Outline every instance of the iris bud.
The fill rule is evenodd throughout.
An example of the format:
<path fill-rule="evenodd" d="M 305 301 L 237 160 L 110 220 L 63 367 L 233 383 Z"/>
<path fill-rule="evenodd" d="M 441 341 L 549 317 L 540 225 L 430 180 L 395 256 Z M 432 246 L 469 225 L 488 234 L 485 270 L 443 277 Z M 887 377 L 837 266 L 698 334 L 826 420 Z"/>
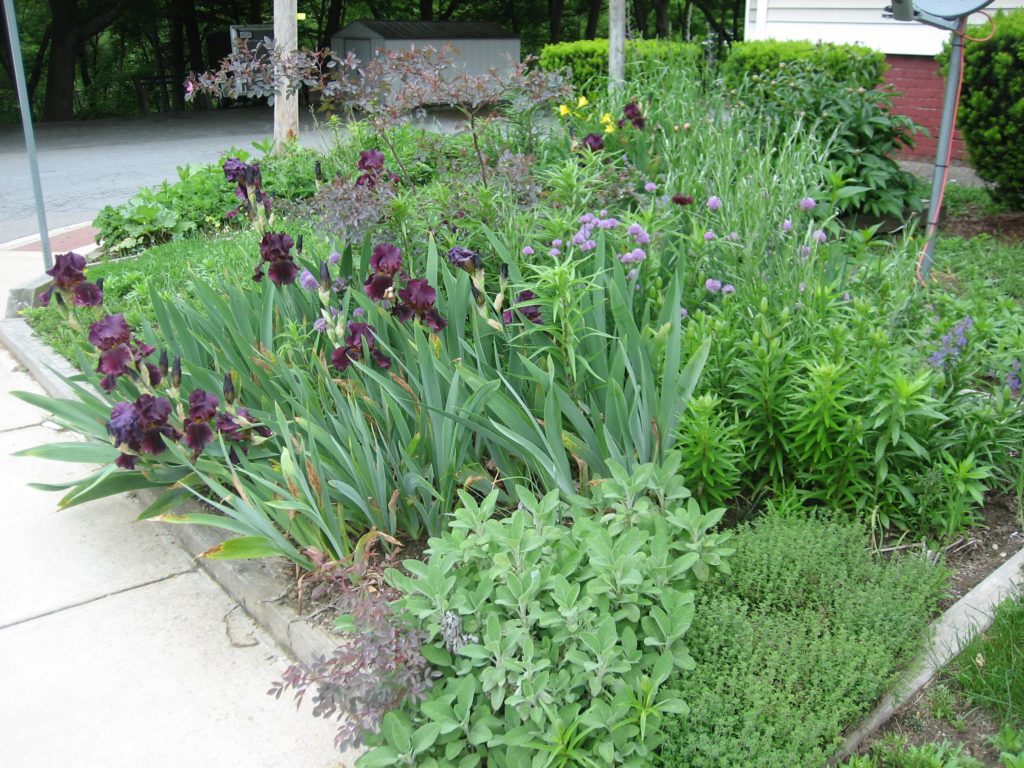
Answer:
<path fill-rule="evenodd" d="M 320 159 L 315 162 L 314 170 L 315 180 L 319 183 L 323 181 L 322 165 Z"/>
<path fill-rule="evenodd" d="M 179 389 L 181 382 L 181 359 L 180 355 L 176 355 L 174 358 L 171 371 L 171 386 L 175 389 Z"/>
<path fill-rule="evenodd" d="M 163 349 L 159 356 L 159 362 L 158 366 L 162 377 L 167 378 L 169 371 L 169 359 L 167 350 Z"/>
<path fill-rule="evenodd" d="M 233 404 L 235 399 L 235 390 L 234 390 L 232 374 L 229 372 L 225 374 L 223 389 L 223 392 L 226 403 L 229 405 Z"/>

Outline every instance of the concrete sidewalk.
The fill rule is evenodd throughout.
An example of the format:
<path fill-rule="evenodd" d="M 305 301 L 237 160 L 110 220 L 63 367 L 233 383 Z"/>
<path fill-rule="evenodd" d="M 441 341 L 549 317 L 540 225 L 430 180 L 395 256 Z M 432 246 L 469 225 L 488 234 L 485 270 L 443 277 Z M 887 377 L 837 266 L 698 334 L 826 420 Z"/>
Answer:
<path fill-rule="evenodd" d="M 83 465 L 11 457 L 12 452 L 44 443 L 75 439 L 44 420 L 46 415 L 10 395 L 13 390 L 42 391 L 0 346 L 0 386 L 4 392 L 0 416 L 0 473 L 5 501 L 0 505 L 0 537 L 8 554 L 0 565 L 0 765 L 21 768 L 111 768 L 217 766 L 329 768 L 353 764 L 333 749 L 334 723 L 312 718 L 309 702 L 297 713 L 291 702 L 266 696 L 267 689 L 289 663 L 284 654 L 212 580 L 192 562 L 159 525 L 134 522 L 142 506 L 131 497 L 102 500 L 64 511 L 57 510 L 58 495 L 28 488 L 27 482 L 57 482 L 86 475 Z M 41 258 L 30 239 L 0 246 L 0 297 L 6 298 L 9 289 L 42 273 Z M 68 243 L 89 234 L 75 228 Z"/>

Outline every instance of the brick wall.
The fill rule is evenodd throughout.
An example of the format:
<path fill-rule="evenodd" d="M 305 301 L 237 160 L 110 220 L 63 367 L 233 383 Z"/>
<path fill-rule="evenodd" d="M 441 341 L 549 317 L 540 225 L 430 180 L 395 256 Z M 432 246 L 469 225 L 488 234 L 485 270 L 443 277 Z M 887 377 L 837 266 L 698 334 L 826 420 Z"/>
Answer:
<path fill-rule="evenodd" d="M 928 130 L 929 135 L 918 135 L 915 148 L 901 152 L 902 157 L 932 161 L 935 157 L 944 96 L 945 81 L 940 72 L 939 64 L 930 56 L 918 56 L 889 54 L 885 57 L 890 66 L 885 79 L 900 95 L 895 97 L 893 107 L 896 113 L 906 115 Z M 967 151 L 959 132 L 955 130 L 953 140 L 953 162 L 967 163 Z"/>

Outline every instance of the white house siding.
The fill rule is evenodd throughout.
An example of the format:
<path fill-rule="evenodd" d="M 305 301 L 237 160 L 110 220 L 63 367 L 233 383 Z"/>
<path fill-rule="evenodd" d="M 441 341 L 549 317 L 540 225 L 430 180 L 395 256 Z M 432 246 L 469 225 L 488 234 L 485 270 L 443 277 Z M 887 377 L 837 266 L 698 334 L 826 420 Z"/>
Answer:
<path fill-rule="evenodd" d="M 883 7 L 888 4 L 887 0 L 848 0 L 827 4 L 819 0 L 747 0 L 745 39 L 807 40 L 835 43 L 851 43 L 867 45 L 888 54 L 921 55 L 931 56 L 939 53 L 949 37 L 949 33 L 917 22 L 900 22 L 882 17 Z M 997 0 L 985 10 L 993 14 L 996 10 L 1024 7 L 1024 0 Z M 970 18 L 970 23 L 983 23 L 986 17 L 976 14 Z"/>

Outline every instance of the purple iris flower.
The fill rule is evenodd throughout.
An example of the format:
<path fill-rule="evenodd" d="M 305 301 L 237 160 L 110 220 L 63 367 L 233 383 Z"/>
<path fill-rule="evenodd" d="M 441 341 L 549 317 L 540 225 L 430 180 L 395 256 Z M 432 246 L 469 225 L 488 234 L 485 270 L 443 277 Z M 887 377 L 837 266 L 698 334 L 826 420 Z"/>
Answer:
<path fill-rule="evenodd" d="M 393 286 L 394 278 L 389 274 L 378 273 L 369 276 L 364 284 L 364 290 L 369 298 L 376 301 L 380 301 L 389 298 L 388 293 Z"/>
<path fill-rule="evenodd" d="M 433 307 L 436 301 L 437 296 L 436 291 L 429 283 L 426 279 L 413 279 L 408 281 L 406 286 L 398 293 L 403 302 L 417 311 L 422 312 L 426 311 Z"/>
<path fill-rule="evenodd" d="M 107 315 L 101 319 L 92 323 L 89 328 L 88 339 L 91 344 L 101 350 L 108 350 L 119 344 L 125 344 L 131 339 L 131 328 L 127 323 L 123 314 Z"/>
<path fill-rule="evenodd" d="M 85 307 L 100 306 L 103 302 L 103 291 L 96 283 L 88 282 L 81 282 L 72 289 L 73 302 L 76 306 Z"/>
<path fill-rule="evenodd" d="M 605 145 L 604 139 L 600 134 L 592 133 L 585 136 L 582 140 L 582 145 L 592 152 L 596 152 L 604 149 Z"/>
<path fill-rule="evenodd" d="M 359 170 L 363 171 L 378 172 L 383 169 L 385 161 L 385 156 L 381 151 L 374 149 L 361 151 L 357 166 Z"/>
<path fill-rule="evenodd" d="M 69 291 L 84 280 L 84 271 L 87 262 L 84 257 L 73 252 L 60 254 L 55 257 L 54 266 L 45 273 L 52 277 L 56 287 L 62 290 Z"/>
<path fill-rule="evenodd" d="M 455 267 L 463 270 L 473 276 L 482 265 L 481 259 L 479 255 L 470 249 L 457 245 L 450 249 L 447 254 L 448 261 Z"/>
<path fill-rule="evenodd" d="M 691 204 L 694 202 L 694 198 L 695 197 L 678 193 L 672 196 L 672 202 L 678 205 L 682 206 L 686 206 Z"/>
<path fill-rule="evenodd" d="M 267 232 L 263 237 L 260 244 L 261 261 L 257 264 L 252 279 L 257 282 L 261 281 L 263 277 L 264 262 L 268 263 L 267 276 L 275 285 L 288 285 L 295 281 L 298 276 L 299 270 L 292 257 L 290 251 L 294 244 L 293 238 L 285 233 Z"/>
<path fill-rule="evenodd" d="M 401 269 L 402 265 L 402 253 L 401 249 L 394 245 L 381 243 L 374 247 L 370 261 L 370 266 L 376 273 L 393 275 Z"/>
<path fill-rule="evenodd" d="M 200 389 L 191 392 L 188 399 L 189 404 L 188 413 L 188 419 L 207 421 L 213 418 L 217 410 L 219 403 L 217 396 Z"/>
<path fill-rule="evenodd" d="M 244 182 L 246 178 L 246 172 L 247 164 L 242 161 L 238 158 L 233 157 L 229 157 L 225 162 L 223 166 L 223 170 L 226 180 L 233 182 Z"/>
<path fill-rule="evenodd" d="M 645 126 L 645 119 L 638 103 L 634 100 L 626 104 L 623 111 L 624 118 L 630 122 L 637 129 L 642 130 Z"/>
<path fill-rule="evenodd" d="M 537 304 L 533 303 L 537 298 L 536 294 L 529 290 L 524 290 L 517 295 L 514 306 L 516 310 L 527 320 L 535 324 L 542 324 L 542 319 L 540 308 Z M 515 317 L 515 313 L 512 308 L 505 310 L 502 314 L 503 323 L 507 325 L 512 323 Z"/>
<path fill-rule="evenodd" d="M 377 349 L 376 340 L 376 332 L 372 325 L 364 323 L 350 322 L 348 326 L 349 334 L 345 341 L 345 346 L 336 348 L 332 353 L 332 365 L 340 371 L 345 371 L 353 362 L 362 359 L 364 350 L 364 341 L 371 357 L 380 368 L 389 369 L 393 361 Z"/>
<path fill-rule="evenodd" d="M 166 398 L 143 394 L 134 403 L 120 402 L 115 404 L 107 424 L 108 431 L 114 441 L 115 447 L 126 446 L 135 453 L 147 453 L 155 455 L 164 451 L 166 447 L 165 440 L 178 440 L 181 434 L 167 422 L 172 410 L 170 402 Z M 132 470 L 135 465 L 135 457 L 123 453 L 116 462 L 119 467 Z"/>

